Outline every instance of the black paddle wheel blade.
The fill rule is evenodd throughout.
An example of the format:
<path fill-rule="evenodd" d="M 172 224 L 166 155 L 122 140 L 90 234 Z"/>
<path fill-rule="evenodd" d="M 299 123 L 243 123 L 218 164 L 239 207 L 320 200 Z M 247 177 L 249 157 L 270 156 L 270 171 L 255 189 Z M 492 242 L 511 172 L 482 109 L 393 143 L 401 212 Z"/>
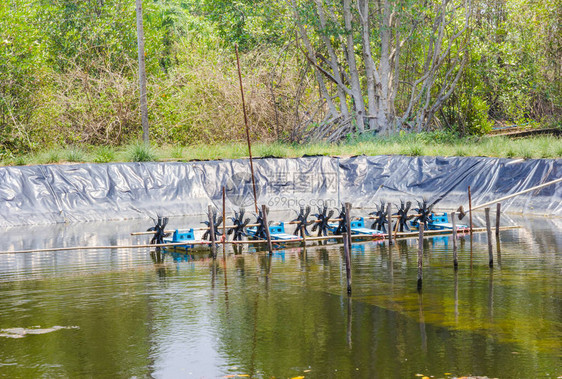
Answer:
<path fill-rule="evenodd" d="M 169 218 L 165 217 L 158 216 L 155 225 L 147 230 L 148 231 L 154 231 L 155 233 L 150 242 L 150 244 L 162 244 L 164 243 L 163 239 L 171 234 L 165 233 L 165 229 L 167 225 Z"/>

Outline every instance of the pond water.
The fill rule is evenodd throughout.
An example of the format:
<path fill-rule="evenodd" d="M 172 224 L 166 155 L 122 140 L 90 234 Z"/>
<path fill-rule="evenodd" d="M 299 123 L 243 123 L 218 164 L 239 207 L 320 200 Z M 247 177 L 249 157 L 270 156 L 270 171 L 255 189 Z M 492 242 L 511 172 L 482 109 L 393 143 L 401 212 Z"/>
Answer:
<path fill-rule="evenodd" d="M 474 234 L 472 249 L 468 235 L 459 239 L 459 271 L 453 271 L 451 237 L 427 238 L 424 251 L 424 276 L 422 293 L 417 292 L 417 240 L 404 240 L 389 248 L 387 243 L 371 242 L 352 244 L 352 297 L 346 294 L 345 266 L 341 246 L 320 246 L 279 250 L 271 258 L 264 252 L 245 251 L 235 256 L 230 249 L 226 259 L 210 260 L 205 252 L 191 257 L 164 255 L 163 263 L 146 249 L 54 252 L 0 255 L 0 377 L 96 376 L 101 377 L 210 378 L 230 377 L 285 378 L 414 378 L 418 375 L 445 377 L 469 375 L 508 378 L 562 377 L 562 219 L 520 219 L 521 228 L 501 232 L 499 248 L 494 241 L 494 268 L 489 269 L 486 234 Z M 47 246 L 123 244 L 145 241 L 131 239 L 130 231 L 146 229 L 140 222 L 128 222 L 11 229 L 4 232 L 0 250 Z"/>

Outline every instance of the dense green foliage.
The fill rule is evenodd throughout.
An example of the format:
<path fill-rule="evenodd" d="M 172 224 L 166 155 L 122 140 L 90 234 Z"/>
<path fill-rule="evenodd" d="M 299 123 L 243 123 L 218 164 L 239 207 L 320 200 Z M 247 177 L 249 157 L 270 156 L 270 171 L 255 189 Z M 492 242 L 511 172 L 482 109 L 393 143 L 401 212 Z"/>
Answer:
<path fill-rule="evenodd" d="M 475 3 L 470 49 L 470 63 L 466 68 L 461 82 L 448 106 L 445 110 L 446 120 L 464 130 L 485 130 L 495 124 L 526 125 L 539 124 L 562 127 L 562 27 L 562 0 L 526 0 L 494 1 L 480 0 Z"/>
<path fill-rule="evenodd" d="M 318 90 L 309 61 L 304 58 L 290 1 L 145 0 L 143 4 L 151 136 L 156 143 L 189 145 L 197 143 L 241 140 L 244 136 L 234 45 L 240 46 L 247 105 L 253 138 L 264 141 L 301 140 L 298 134 L 316 127 L 316 114 L 311 114 L 318 100 Z M 138 103 L 136 20 L 134 0 L 8 0 L 0 3 L 0 159 L 60 146 L 125 145 L 138 138 L 141 130 Z M 515 124 L 560 126 L 562 110 L 562 0 L 480 0 L 473 4 L 466 54 L 468 62 L 453 93 L 427 129 L 442 129 L 461 134 L 482 133 L 497 125 Z M 405 59 L 411 66 L 423 59 L 423 45 L 412 44 Z M 415 2 L 402 1 L 405 16 L 432 11 Z M 333 35 L 343 35 L 334 22 Z"/>

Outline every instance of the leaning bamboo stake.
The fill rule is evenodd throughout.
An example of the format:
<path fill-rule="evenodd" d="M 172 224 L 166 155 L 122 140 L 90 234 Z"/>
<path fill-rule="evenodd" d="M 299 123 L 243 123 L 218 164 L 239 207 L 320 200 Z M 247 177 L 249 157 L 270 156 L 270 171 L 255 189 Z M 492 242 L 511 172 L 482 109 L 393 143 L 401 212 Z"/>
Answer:
<path fill-rule="evenodd" d="M 522 191 L 517 192 L 483 204 L 478 205 L 474 207 L 470 206 L 469 213 L 475 210 L 487 207 L 494 204 L 517 196 L 523 194 L 536 190 L 541 189 L 556 183 L 562 182 L 562 178 L 560 178 L 555 180 L 536 186 L 530 188 Z M 459 209 L 460 214 L 459 218 L 462 219 L 466 213 L 463 211 L 462 206 Z M 469 203 L 470 201 L 470 193 L 469 195 Z M 469 187 L 469 194 L 470 192 L 470 185 Z"/>
<path fill-rule="evenodd" d="M 238 45 L 235 46 L 237 63 L 239 80 L 242 102 L 244 119 L 246 130 L 247 141 L 249 154 L 249 159 L 250 163 L 252 184 L 254 198 L 255 212 L 258 213 L 256 189 L 254 171 L 250 137 L 248 120 L 246 108 L 244 94 L 241 71 L 240 64 L 238 49 Z"/>
<path fill-rule="evenodd" d="M 474 207 L 473 210 L 479 209 L 493 204 L 499 202 L 512 198 L 519 195 L 534 191 L 534 190 L 541 189 L 556 183 L 562 182 L 562 178 L 561 178 L 554 180 L 522 191 L 497 199 L 494 200 Z"/>

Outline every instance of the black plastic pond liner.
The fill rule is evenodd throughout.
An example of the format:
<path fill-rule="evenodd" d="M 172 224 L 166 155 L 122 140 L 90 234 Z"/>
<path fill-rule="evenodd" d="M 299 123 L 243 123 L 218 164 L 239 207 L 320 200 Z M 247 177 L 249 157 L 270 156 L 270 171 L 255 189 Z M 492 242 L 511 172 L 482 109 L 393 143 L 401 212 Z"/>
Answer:
<path fill-rule="evenodd" d="M 50 165 L 0 168 L 0 226 L 9 226 L 104 220 L 119 220 L 163 216 L 204 215 L 210 202 L 221 208 L 222 186 L 226 186 L 227 208 L 229 212 L 242 206 L 253 213 L 254 207 L 248 160 L 234 160 L 179 163 L 137 163 Z M 349 200 L 354 206 L 372 210 L 383 201 L 399 204 L 401 200 L 411 201 L 414 206 L 424 198 L 438 210 L 450 210 L 467 204 L 467 187 L 471 186 L 474 206 L 562 177 L 562 159 L 521 160 L 475 157 L 449 157 L 360 156 L 348 158 L 326 157 L 307 157 L 291 159 L 256 159 L 255 166 L 258 205 L 265 204 L 274 211 L 311 206 L 313 212 L 324 206 L 332 209 L 339 208 L 341 203 Z M 502 211 L 555 216 L 562 216 L 562 184 L 557 184 L 510 199 L 502 203 Z"/>

